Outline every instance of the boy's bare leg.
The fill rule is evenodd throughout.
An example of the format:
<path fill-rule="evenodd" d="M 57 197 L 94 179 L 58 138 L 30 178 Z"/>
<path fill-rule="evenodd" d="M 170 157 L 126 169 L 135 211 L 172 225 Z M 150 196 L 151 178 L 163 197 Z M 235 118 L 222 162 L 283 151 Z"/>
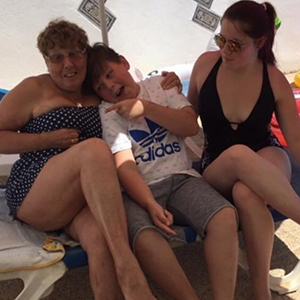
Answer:
<path fill-rule="evenodd" d="M 175 299 L 180 300 L 199 300 L 195 292 L 178 262 L 176 257 L 169 244 L 161 234 L 155 230 L 151 229 L 144 229 L 137 236 L 135 244 L 135 249 L 136 255 L 141 265 L 158 284 L 170 295 Z"/>
<path fill-rule="evenodd" d="M 206 229 L 207 236 L 204 241 L 204 249 L 212 291 L 213 297 L 214 300 L 234 300 L 238 261 L 238 246 L 237 223 L 235 211 L 231 208 L 224 208 L 216 213 L 209 222 Z"/>

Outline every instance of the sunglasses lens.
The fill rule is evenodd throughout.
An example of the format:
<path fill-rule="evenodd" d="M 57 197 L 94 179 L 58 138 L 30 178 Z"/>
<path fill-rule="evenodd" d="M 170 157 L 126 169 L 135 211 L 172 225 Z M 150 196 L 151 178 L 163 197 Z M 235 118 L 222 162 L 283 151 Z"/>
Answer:
<path fill-rule="evenodd" d="M 220 49 L 224 49 L 226 42 L 229 48 L 232 52 L 240 52 L 242 50 L 243 46 L 242 44 L 237 41 L 232 40 L 228 40 L 220 34 L 216 34 L 214 38 L 216 44 Z"/>
<path fill-rule="evenodd" d="M 218 34 L 219 35 L 215 35 L 215 39 L 214 37 L 217 46 L 221 49 L 224 48 L 226 41 L 226 39 L 222 36 Z"/>
<path fill-rule="evenodd" d="M 241 51 L 242 47 L 243 46 L 239 43 L 234 41 L 227 41 L 230 48 L 233 52 L 237 52 Z"/>

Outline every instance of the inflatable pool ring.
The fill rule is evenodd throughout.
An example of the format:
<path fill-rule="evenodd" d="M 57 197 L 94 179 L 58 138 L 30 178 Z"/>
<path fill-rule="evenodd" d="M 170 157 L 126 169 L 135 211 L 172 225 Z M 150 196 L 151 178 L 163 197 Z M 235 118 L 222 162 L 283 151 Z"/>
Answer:
<path fill-rule="evenodd" d="M 181 81 L 182 85 L 182 92 L 186 97 L 188 92 L 189 82 L 190 78 L 194 64 L 194 62 L 192 62 L 190 63 L 180 64 L 162 68 L 160 69 L 154 70 L 147 74 L 147 77 L 155 76 L 156 75 L 160 75 L 162 71 L 175 72 Z"/>
<path fill-rule="evenodd" d="M 296 86 L 296 87 L 300 88 L 300 72 L 298 72 L 297 74 L 296 72 L 294 79 L 294 83 Z"/>
<path fill-rule="evenodd" d="M 287 143 L 282 133 L 276 118 L 274 112 L 271 121 L 271 129 L 272 131 L 278 139 L 282 146 L 287 147 Z M 293 91 L 296 103 L 299 116 L 300 119 L 300 88 L 294 88 Z"/>
<path fill-rule="evenodd" d="M 162 68 L 155 70 L 152 71 L 147 74 L 147 77 L 150 77 L 156 75 L 160 75 L 162 71 L 175 72 L 182 82 L 184 80 L 189 80 L 190 78 L 194 63 L 195 62 L 191 62 L 191 63 L 180 64 Z"/>

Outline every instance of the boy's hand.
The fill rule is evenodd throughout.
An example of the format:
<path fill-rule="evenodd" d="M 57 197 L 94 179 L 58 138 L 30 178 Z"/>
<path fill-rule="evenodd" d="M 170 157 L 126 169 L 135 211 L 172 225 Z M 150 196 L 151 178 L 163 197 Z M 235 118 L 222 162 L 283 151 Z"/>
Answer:
<path fill-rule="evenodd" d="M 160 205 L 156 203 L 155 205 L 151 206 L 148 210 L 149 213 L 152 219 L 154 224 L 158 227 L 163 230 L 167 233 L 171 235 L 176 235 L 176 232 L 169 227 L 173 224 L 173 218 L 172 214 L 165 209 L 163 209 Z"/>
<path fill-rule="evenodd" d="M 180 78 L 175 74 L 177 73 L 164 71 L 162 73 L 163 78 L 164 77 L 161 83 L 161 87 L 165 90 L 172 89 L 170 88 L 177 87 L 178 89 L 178 93 L 180 94 L 182 91 L 182 86 Z"/>
<path fill-rule="evenodd" d="M 110 106 L 106 109 L 106 113 L 110 112 L 110 111 L 114 110 L 121 116 L 127 120 L 133 119 L 144 115 L 145 110 L 144 101 L 139 99 L 133 98 L 135 99 L 129 99 L 123 100 Z"/>

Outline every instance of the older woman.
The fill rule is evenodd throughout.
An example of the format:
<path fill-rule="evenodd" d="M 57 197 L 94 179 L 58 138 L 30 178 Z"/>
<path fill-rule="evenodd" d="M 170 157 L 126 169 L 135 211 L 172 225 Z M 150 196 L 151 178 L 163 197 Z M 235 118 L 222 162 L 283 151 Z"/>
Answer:
<path fill-rule="evenodd" d="M 62 20 L 51 21 L 38 37 L 38 47 L 44 58 L 49 73 L 25 79 L 8 93 L 0 103 L 0 153 L 20 153 L 20 158 L 14 165 L 7 183 L 7 202 L 12 216 L 41 230 L 54 230 L 63 228 L 72 238 L 79 241 L 88 255 L 91 285 L 96 299 L 130 299 L 134 300 L 147 299 L 155 299 L 151 292 L 140 268 L 128 245 L 127 226 L 114 160 L 108 147 L 101 137 L 101 125 L 98 111 L 99 99 L 94 95 L 84 93 L 82 87 L 86 75 L 88 40 L 86 33 L 75 24 Z"/>

